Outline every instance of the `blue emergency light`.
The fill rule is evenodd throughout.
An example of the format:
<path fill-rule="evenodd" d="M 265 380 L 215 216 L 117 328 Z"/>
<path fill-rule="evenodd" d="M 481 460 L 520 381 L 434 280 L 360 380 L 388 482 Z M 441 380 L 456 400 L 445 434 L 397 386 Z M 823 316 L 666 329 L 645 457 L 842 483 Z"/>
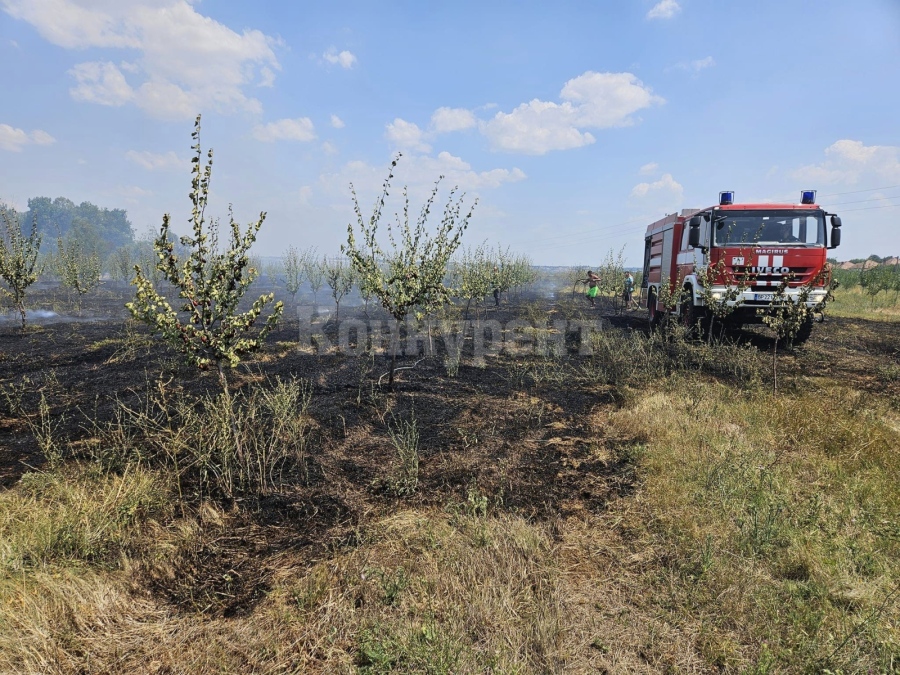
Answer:
<path fill-rule="evenodd" d="M 734 201 L 734 191 L 724 191 L 719 193 L 719 205 L 732 205 Z"/>
<path fill-rule="evenodd" d="M 816 190 L 802 190 L 801 193 L 801 204 L 815 204 L 816 194 Z"/>

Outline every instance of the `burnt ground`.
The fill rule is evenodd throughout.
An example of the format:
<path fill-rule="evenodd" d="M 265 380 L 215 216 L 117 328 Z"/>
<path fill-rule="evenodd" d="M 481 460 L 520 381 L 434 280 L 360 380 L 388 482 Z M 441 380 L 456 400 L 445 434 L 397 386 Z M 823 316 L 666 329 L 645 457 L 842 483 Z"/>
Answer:
<path fill-rule="evenodd" d="M 521 375 L 529 357 L 494 356 L 480 368 L 465 358 L 456 377 L 448 378 L 442 357 L 399 356 L 397 366 L 415 366 L 400 372 L 393 390 L 377 383 L 388 368 L 388 356 L 378 355 L 373 361 L 337 354 L 320 355 L 298 349 L 299 323 L 287 318 L 268 339 L 264 350 L 231 374 L 233 389 L 248 389 L 267 378 L 299 376 L 313 382 L 309 480 L 277 495 L 227 505 L 233 515 L 227 527 L 211 526 L 174 564 L 176 575 L 148 576 L 149 590 L 182 608 L 234 615 L 248 610 L 267 591 L 269 574 L 285 550 L 313 560 L 353 541 L 361 523 L 399 506 L 470 506 L 472 496 L 488 498 L 492 508 L 515 512 L 536 520 L 551 519 L 582 509 L 601 510 L 610 498 L 631 492 L 634 482 L 629 449 L 637 440 L 610 436 L 602 420 L 623 399 L 615 387 L 570 376 L 585 357 L 571 353 L 538 379 Z M 121 298 L 112 294 L 95 302 L 91 313 L 110 317 L 102 320 L 65 320 L 33 326 L 24 333 L 5 323 L 0 328 L 0 489 L 13 485 L 24 472 L 41 466 L 44 460 L 34 430 L 40 423 L 41 397 L 46 400 L 55 437 L 67 441 L 69 452 L 77 455 L 82 443 L 96 435 L 95 423 L 112 420 L 119 404 L 137 402 L 162 379 L 175 395 L 199 395 L 218 391 L 218 378 L 184 366 L 178 355 L 122 315 Z M 831 318 L 816 327 L 809 342 L 781 358 L 781 381 L 821 374 L 888 397 L 900 409 L 900 334 L 895 323 Z M 414 415 L 421 432 L 419 490 L 400 499 L 390 487 L 396 455 L 388 434 L 389 423 Z M 610 331 L 645 331 L 642 312 L 606 317 Z M 486 317 L 504 322 L 535 310 L 533 304 L 492 308 Z M 735 338 L 767 352 L 773 344 L 760 328 L 741 332 Z M 358 308 L 342 311 L 342 318 L 363 315 Z M 333 322 L 325 331 L 336 338 Z"/>

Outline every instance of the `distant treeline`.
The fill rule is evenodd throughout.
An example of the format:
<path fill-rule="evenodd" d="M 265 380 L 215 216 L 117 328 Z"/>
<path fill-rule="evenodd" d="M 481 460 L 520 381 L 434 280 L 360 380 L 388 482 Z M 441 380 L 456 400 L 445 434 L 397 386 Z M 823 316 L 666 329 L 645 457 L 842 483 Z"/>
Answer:
<path fill-rule="evenodd" d="M 32 221 L 36 219 L 38 229 L 46 243 L 58 238 L 69 239 L 76 239 L 103 256 L 122 246 L 133 244 L 135 238 L 133 228 L 124 209 L 111 209 L 99 207 L 89 202 L 78 204 L 64 197 L 53 199 L 46 197 L 35 197 L 28 200 L 28 211 L 19 213 L 19 219 L 24 228 L 30 228 Z M 1 202 L 0 209 L 7 209 Z"/>

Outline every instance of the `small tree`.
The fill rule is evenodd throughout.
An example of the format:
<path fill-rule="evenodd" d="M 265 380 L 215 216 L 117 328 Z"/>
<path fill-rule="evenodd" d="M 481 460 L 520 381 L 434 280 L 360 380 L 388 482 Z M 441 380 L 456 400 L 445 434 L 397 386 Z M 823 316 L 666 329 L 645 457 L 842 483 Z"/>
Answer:
<path fill-rule="evenodd" d="M 281 271 L 284 276 L 286 289 L 291 294 L 292 302 L 296 302 L 295 297 L 302 283 L 305 267 L 305 260 L 304 255 L 299 252 L 297 248 L 292 245 L 290 245 L 281 261 Z"/>
<path fill-rule="evenodd" d="M 32 223 L 31 233 L 26 237 L 22 231 L 17 212 L 1 209 L 5 233 L 0 238 L 0 276 L 6 283 L 15 308 L 20 312 L 23 331 L 26 323 L 25 299 L 27 288 L 35 282 L 40 272 L 37 262 L 41 241 L 41 236 L 37 229 L 36 218 Z"/>
<path fill-rule="evenodd" d="M 757 314 L 773 334 L 773 391 L 777 391 L 777 350 L 779 341 L 790 343 L 812 320 L 813 309 L 808 307 L 807 303 L 811 289 L 809 284 L 800 287 L 795 300 L 787 295 L 790 276 L 786 275 L 774 292 L 773 298 L 767 307 L 758 309 Z"/>
<path fill-rule="evenodd" d="M 229 244 L 227 250 L 220 251 L 218 245 L 218 221 L 206 221 L 205 214 L 208 198 L 213 152 L 209 150 L 206 166 L 201 164 L 200 119 L 198 115 L 192 136 L 195 140 L 190 199 L 193 205 L 191 221 L 193 236 L 180 237 L 180 241 L 190 252 L 182 263 L 174 252 L 175 244 L 170 238 L 170 217 L 164 214 L 161 230 L 153 245 L 158 259 L 156 266 L 162 276 L 178 290 L 182 300 L 181 316 L 157 290 L 140 266 L 135 266 L 134 284 L 137 288 L 134 301 L 125 304 L 132 315 L 162 334 L 167 342 L 186 356 L 189 362 L 201 369 L 216 365 L 223 391 L 228 392 L 224 366 L 237 366 L 241 357 L 258 349 L 281 315 L 282 302 L 275 303 L 264 325 L 254 338 L 248 335 L 267 304 L 273 302 L 274 294 L 260 296 L 246 313 L 238 313 L 236 308 L 258 273 L 249 263 L 249 251 L 266 216 L 264 212 L 242 232 L 229 207 Z"/>
<path fill-rule="evenodd" d="M 56 263 L 57 271 L 61 284 L 65 287 L 76 293 L 78 297 L 85 295 L 99 286 L 102 267 L 99 254 L 91 246 L 74 236 L 69 236 L 67 242 L 58 237 Z"/>
<path fill-rule="evenodd" d="M 533 283 L 537 278 L 537 272 L 530 257 L 524 254 L 519 254 L 510 257 L 506 264 L 509 267 L 511 280 L 511 288 L 515 290 L 517 297 L 522 289 Z"/>
<path fill-rule="evenodd" d="M 484 244 L 475 247 L 463 248 L 459 259 L 454 266 L 455 291 L 461 298 L 466 300 L 465 319 L 468 319 L 470 305 L 474 301 L 476 305 L 476 319 L 477 317 L 477 307 L 499 283 L 498 277 L 500 273 L 493 273 L 493 262 L 490 258 Z"/>
<path fill-rule="evenodd" d="M 352 268 L 347 264 L 343 258 L 336 258 L 331 261 L 325 260 L 325 278 L 336 304 L 336 312 L 335 319 L 339 321 L 339 308 L 341 299 L 352 290 L 354 282 L 354 277 Z"/>
<path fill-rule="evenodd" d="M 125 284 L 129 284 L 133 276 L 133 271 L 135 260 L 130 246 L 121 246 L 111 254 L 107 264 L 110 272 L 113 278 Z"/>
<path fill-rule="evenodd" d="M 708 343 L 711 343 L 715 328 L 716 320 L 723 326 L 728 317 L 742 304 L 744 291 L 750 286 L 751 281 L 749 273 L 745 272 L 734 275 L 733 284 L 729 283 L 723 291 L 712 291 L 717 279 L 726 274 L 725 258 L 721 257 L 715 264 L 708 265 L 696 270 L 697 277 L 699 284 L 696 290 L 703 302 L 709 314 Z"/>
<path fill-rule="evenodd" d="M 597 273 L 600 277 L 600 281 L 598 282 L 599 294 L 610 297 L 615 304 L 622 295 L 622 294 L 627 273 L 625 269 L 624 258 L 624 246 L 616 253 L 612 248 L 608 249 L 604 261 L 597 269 Z"/>
<path fill-rule="evenodd" d="M 462 215 L 464 195 L 456 199 L 456 187 L 451 191 L 439 226 L 433 235 L 428 232 L 427 221 L 439 188 L 440 178 L 425 203 L 414 226 L 410 225 L 408 190 L 404 188 L 403 216 L 397 215 L 396 225 L 387 227 L 389 249 L 382 248 L 377 236 L 383 209 L 395 168 L 399 160 L 399 155 L 391 164 L 389 173 L 369 219 L 364 219 L 355 191 L 351 184 L 351 191 L 360 239 L 359 243 L 353 223 L 348 225 L 348 242 L 341 250 L 347 255 L 358 278 L 360 287 L 364 287 L 376 297 L 395 320 L 402 323 L 415 307 L 423 314 L 450 301 L 451 290 L 444 284 L 448 262 L 458 247 L 477 200 L 466 215 Z M 388 385 L 392 385 L 396 361 L 396 349 L 393 349 Z"/>
<path fill-rule="evenodd" d="M 325 278 L 325 265 L 326 261 L 317 257 L 313 250 L 307 257 L 303 267 L 308 281 L 314 296 L 314 303 L 317 303 L 317 292 L 322 288 Z"/>

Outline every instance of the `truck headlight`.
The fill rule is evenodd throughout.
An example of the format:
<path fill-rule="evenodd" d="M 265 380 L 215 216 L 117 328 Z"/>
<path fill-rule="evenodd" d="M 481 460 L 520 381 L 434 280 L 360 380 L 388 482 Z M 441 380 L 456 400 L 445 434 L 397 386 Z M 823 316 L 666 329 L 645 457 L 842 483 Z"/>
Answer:
<path fill-rule="evenodd" d="M 711 296 L 712 300 L 716 301 L 720 301 L 723 297 L 724 296 L 723 292 L 717 291 L 712 291 Z"/>

